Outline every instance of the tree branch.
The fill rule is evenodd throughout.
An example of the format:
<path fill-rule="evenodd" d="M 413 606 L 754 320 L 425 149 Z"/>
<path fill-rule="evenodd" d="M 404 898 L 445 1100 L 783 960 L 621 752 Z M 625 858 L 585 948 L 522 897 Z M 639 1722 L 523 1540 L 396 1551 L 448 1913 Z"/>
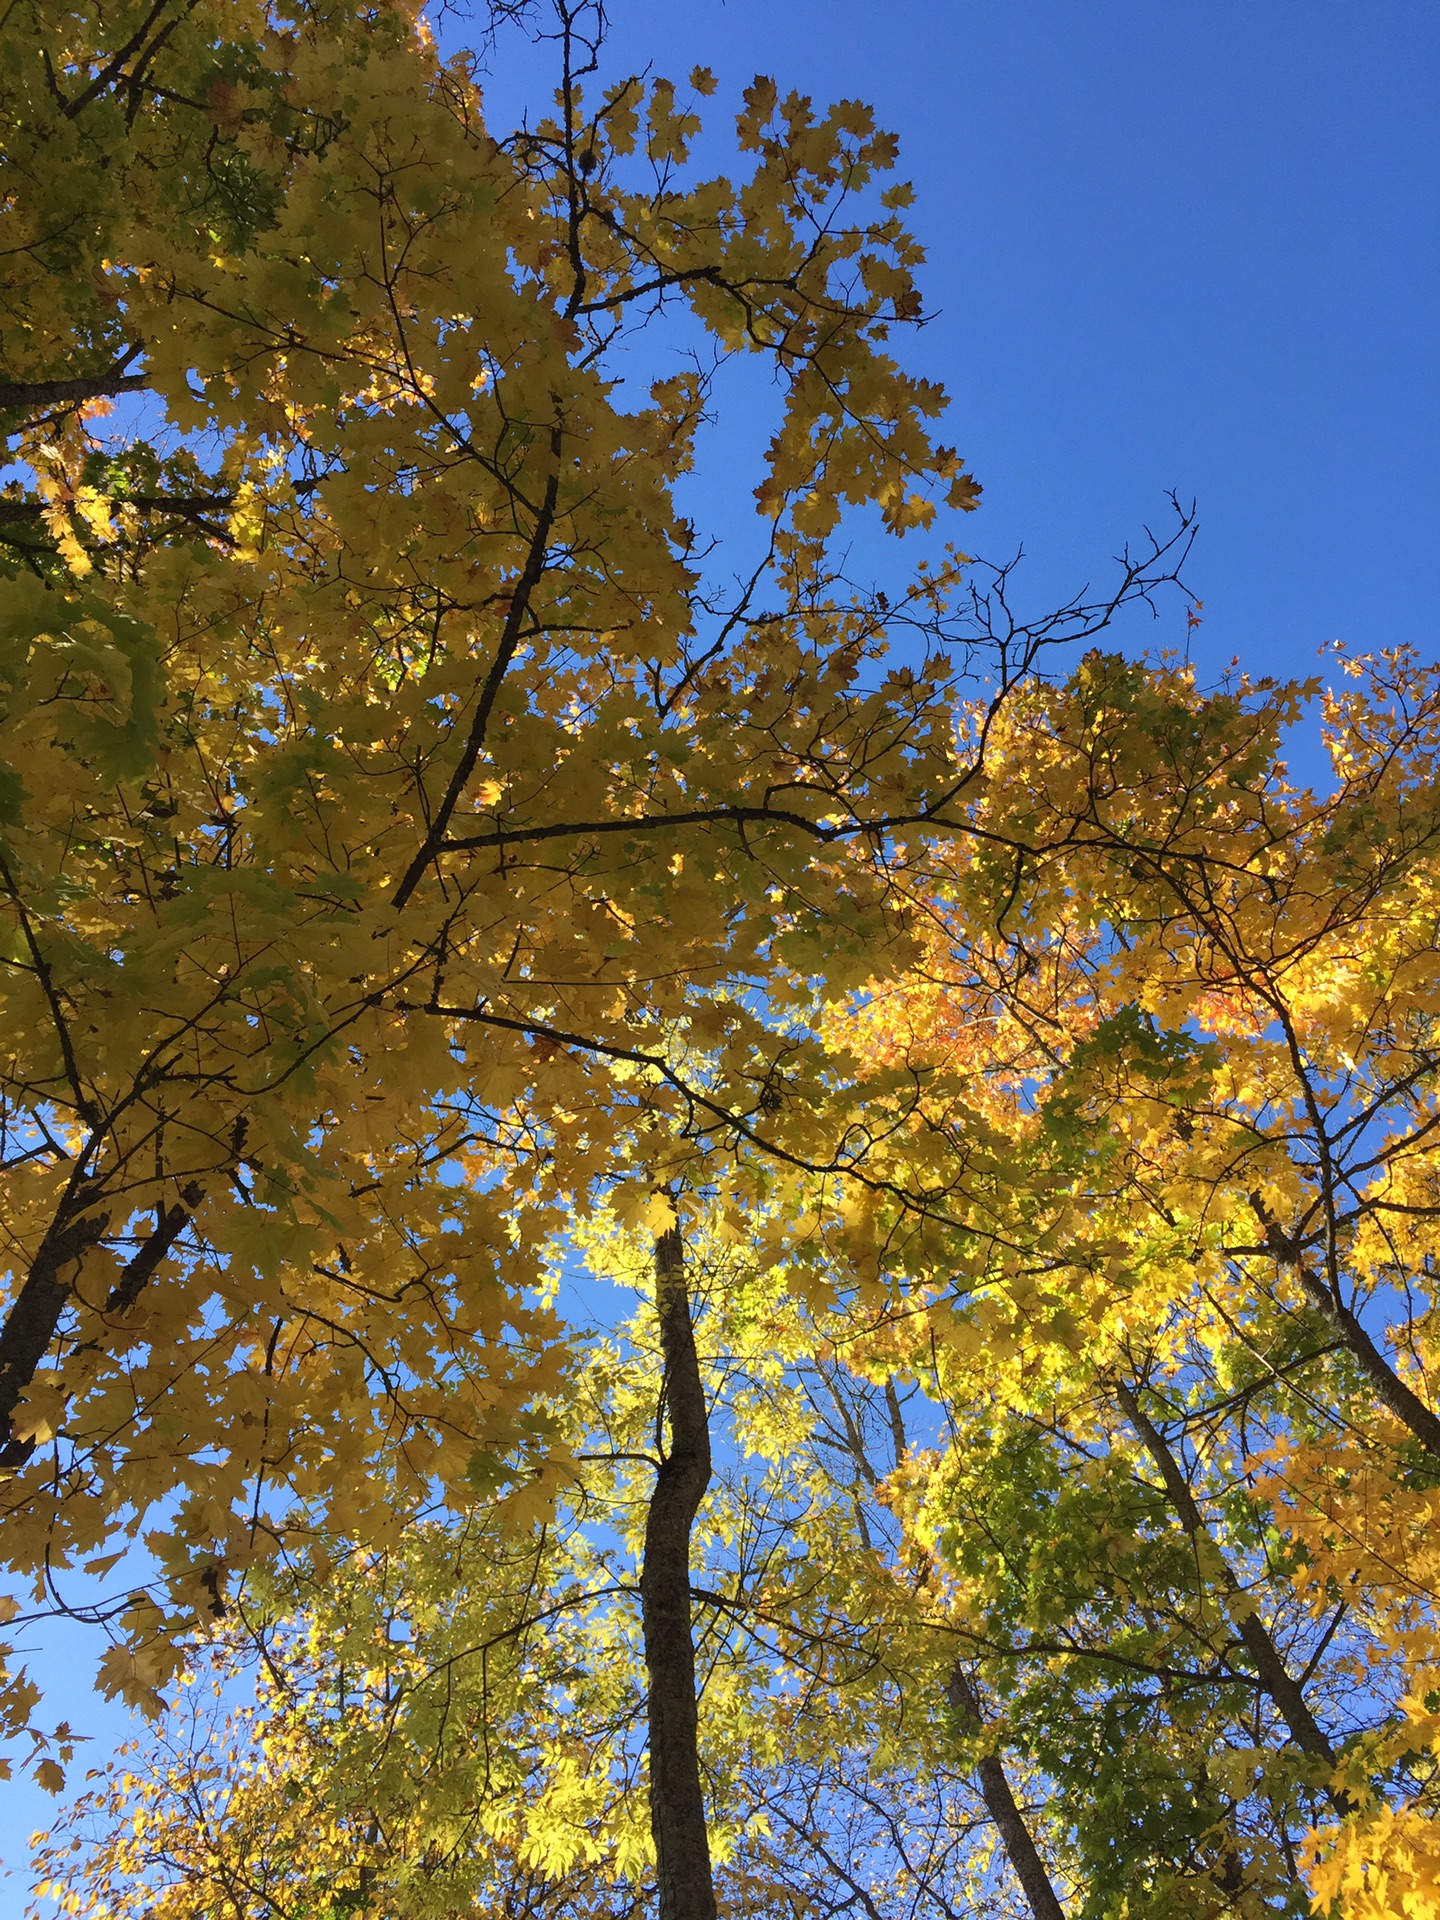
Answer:
<path fill-rule="evenodd" d="M 108 372 L 85 378 L 28 382 L 0 382 L 0 412 L 30 411 L 38 407 L 75 404 L 94 398 L 111 397 L 128 392 L 145 390 L 151 384 L 148 376 L 127 374 L 123 370 L 127 362 L 120 362 Z"/>

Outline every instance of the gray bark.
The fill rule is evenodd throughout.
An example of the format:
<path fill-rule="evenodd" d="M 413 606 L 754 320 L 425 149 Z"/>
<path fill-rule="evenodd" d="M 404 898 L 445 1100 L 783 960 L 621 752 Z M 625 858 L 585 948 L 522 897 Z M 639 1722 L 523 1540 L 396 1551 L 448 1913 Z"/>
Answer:
<path fill-rule="evenodd" d="M 1012 1792 L 1000 1756 L 991 1753 L 978 1760 L 975 1770 L 984 1804 L 999 1833 L 1008 1858 L 1036 1920 L 1065 1920 L 1064 1910 L 1054 1890 L 1047 1869 Z M 955 1665 L 946 1686 L 946 1695 L 960 1722 L 970 1731 L 978 1731 L 982 1723 L 979 1697 L 960 1664 Z"/>

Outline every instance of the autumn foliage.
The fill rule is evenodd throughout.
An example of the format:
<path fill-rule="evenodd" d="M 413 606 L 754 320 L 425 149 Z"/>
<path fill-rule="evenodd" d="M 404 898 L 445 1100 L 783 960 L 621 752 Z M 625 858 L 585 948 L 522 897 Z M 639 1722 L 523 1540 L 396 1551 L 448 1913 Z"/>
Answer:
<path fill-rule="evenodd" d="M 1326 683 L 1202 682 L 1182 657 L 1103 650 L 1114 617 L 1181 588 L 1188 514 L 1124 558 L 1113 591 L 1022 622 L 1009 577 L 941 543 L 979 491 L 936 428 L 946 396 L 906 370 L 897 342 L 925 310 L 894 141 L 854 102 L 824 110 L 761 79 L 721 113 L 712 82 L 609 74 L 599 8 L 493 7 L 491 27 L 548 34 L 556 99 L 517 131 L 487 121 L 483 68 L 402 0 L 361 8 L 304 0 L 18 0 L 0 20 L 6 266 L 0 405 L 12 462 L 0 503 L 0 1112 L 7 1281 L 0 1349 L 0 1499 L 13 1621 L 104 1591 L 103 1685 L 159 1715 L 154 1746 L 95 1781 L 44 1848 L 42 1882 L 75 1915 L 616 1915 L 685 1914 L 1425 1916 L 1440 1911 L 1434 1226 L 1440 1204 L 1440 676 L 1410 651 L 1331 663 Z M 765 448 L 730 500 L 695 490 L 712 414 L 737 391 L 765 413 Z M 51 1785 L 72 1754 L 7 1651 L 2 1729 Z M 929 543 L 881 588 L 846 571 L 852 528 Z M 693 1822 L 655 1734 L 668 1699 L 688 1744 Z M 1284 762 L 1297 728 L 1329 757 L 1308 786 Z"/>

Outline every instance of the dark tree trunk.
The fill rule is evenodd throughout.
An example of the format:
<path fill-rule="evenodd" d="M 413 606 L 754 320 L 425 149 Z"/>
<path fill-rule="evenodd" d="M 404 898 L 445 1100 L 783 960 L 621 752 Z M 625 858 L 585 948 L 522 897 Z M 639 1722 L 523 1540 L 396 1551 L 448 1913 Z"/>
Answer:
<path fill-rule="evenodd" d="M 1013 1795 L 1000 1757 L 991 1753 L 978 1760 L 975 1769 L 981 1795 L 1036 1920 L 1065 1920 L 1065 1915 L 1046 1868 Z M 964 1670 L 957 1664 L 952 1670 L 945 1692 L 958 1719 L 968 1731 L 978 1731 L 982 1723 L 979 1696 Z"/>
<path fill-rule="evenodd" d="M 692 1526 L 712 1476 L 708 1416 L 695 1345 L 679 1224 L 657 1240 L 655 1251 L 656 1301 L 664 1368 L 662 1393 L 669 1434 L 648 1512 L 640 1584 L 647 1677 L 651 1821 L 657 1856 L 658 1920 L 717 1920 L 699 1761 L 695 1663 L 690 1604 Z"/>
<path fill-rule="evenodd" d="M 35 1442 L 12 1438 L 12 1418 L 53 1338 L 72 1289 L 68 1278 L 63 1278 L 106 1233 L 109 1223 L 108 1213 L 82 1218 L 47 1235 L 0 1331 L 0 1470 L 22 1468 L 35 1453 Z M 182 1202 L 160 1212 L 154 1229 L 125 1266 L 105 1302 L 106 1315 L 126 1311 L 134 1305 L 188 1223 L 203 1194 L 198 1184 L 192 1183 L 183 1191 Z"/>
<path fill-rule="evenodd" d="M 78 404 L 90 399 L 143 390 L 150 385 L 149 377 L 125 374 L 122 363 L 102 373 L 77 379 L 24 382 L 0 382 L 0 411 L 6 412 Z"/>
<path fill-rule="evenodd" d="M 0 1330 L 0 1468 L 21 1467 L 34 1453 L 34 1443 L 12 1438 L 11 1420 L 53 1338 L 71 1291 L 70 1275 L 87 1250 L 100 1240 L 108 1228 L 108 1214 L 70 1218 L 65 1225 L 51 1225 Z"/>

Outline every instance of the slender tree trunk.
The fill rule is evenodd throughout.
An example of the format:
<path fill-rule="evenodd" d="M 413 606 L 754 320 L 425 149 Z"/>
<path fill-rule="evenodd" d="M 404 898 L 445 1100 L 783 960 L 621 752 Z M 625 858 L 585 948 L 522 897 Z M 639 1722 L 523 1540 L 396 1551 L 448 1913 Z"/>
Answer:
<path fill-rule="evenodd" d="M 1234 1626 L 1254 1664 L 1259 1682 L 1282 1716 L 1297 1746 L 1334 1772 L 1339 1757 L 1310 1710 L 1299 1683 L 1291 1675 L 1275 1642 L 1256 1611 L 1237 1610 Z M 1205 1522 L 1174 1453 L 1144 1411 L 1132 1389 L 1123 1380 L 1116 1385 L 1117 1398 L 1161 1474 L 1169 1498 L 1187 1534 L 1195 1541 L 1209 1537 Z M 1219 1559 L 1222 1584 L 1229 1596 L 1241 1595 L 1240 1582 L 1222 1555 Z M 1351 1811 L 1348 1795 L 1327 1785 L 1326 1793 L 1339 1814 Z"/>
<path fill-rule="evenodd" d="M 669 1432 L 647 1518 L 640 1584 L 647 1677 L 651 1824 L 657 1854 L 658 1920 L 717 1920 L 699 1761 L 695 1663 L 690 1600 L 691 1528 L 712 1476 L 708 1415 L 695 1345 L 679 1223 L 655 1243 L 656 1300 L 664 1368 L 662 1396 Z"/>
<path fill-rule="evenodd" d="M 1334 1298 L 1323 1282 L 1308 1271 L 1301 1260 L 1294 1261 L 1295 1271 L 1307 1297 L 1343 1340 L 1385 1404 L 1435 1460 L 1440 1460 L 1440 1417 L 1423 1402 L 1389 1364 L 1354 1313 Z"/>
<path fill-rule="evenodd" d="M 1310 1270 L 1297 1240 L 1287 1234 L 1259 1195 L 1251 1195 L 1251 1203 L 1265 1232 L 1266 1245 L 1280 1263 L 1291 1268 L 1308 1300 L 1343 1341 L 1390 1411 L 1402 1422 L 1432 1457 L 1440 1461 L 1440 1415 L 1419 1398 L 1388 1362 L 1353 1311 L 1345 1306 L 1338 1292 Z"/>
<path fill-rule="evenodd" d="M 1054 1890 L 1047 1869 L 1012 1792 L 1000 1757 L 991 1753 L 978 1760 L 975 1771 L 984 1803 L 999 1833 L 1008 1858 L 1036 1920 L 1065 1920 L 1064 1910 Z M 946 1694 L 957 1716 L 967 1728 L 977 1732 L 983 1722 L 977 1691 L 958 1662 L 947 1681 Z"/>

